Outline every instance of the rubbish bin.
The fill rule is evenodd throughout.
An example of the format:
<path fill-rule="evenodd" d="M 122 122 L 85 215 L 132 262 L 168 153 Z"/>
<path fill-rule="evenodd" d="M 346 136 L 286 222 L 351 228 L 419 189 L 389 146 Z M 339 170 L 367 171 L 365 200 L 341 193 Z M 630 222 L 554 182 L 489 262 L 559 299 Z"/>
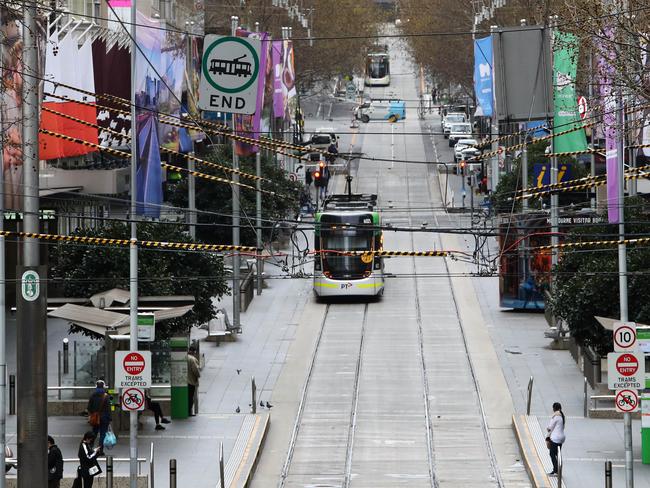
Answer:
<path fill-rule="evenodd" d="M 170 380 L 171 384 L 171 415 L 172 419 L 184 419 L 188 418 L 189 403 L 188 400 L 187 365 L 188 337 L 175 337 L 170 339 L 169 344 L 170 346 L 171 376 Z"/>

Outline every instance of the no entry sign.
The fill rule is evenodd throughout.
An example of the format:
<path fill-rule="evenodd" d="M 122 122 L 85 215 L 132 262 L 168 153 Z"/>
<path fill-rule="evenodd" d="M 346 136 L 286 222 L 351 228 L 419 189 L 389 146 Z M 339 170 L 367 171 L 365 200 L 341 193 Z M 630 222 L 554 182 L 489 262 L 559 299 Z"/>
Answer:
<path fill-rule="evenodd" d="M 117 351 L 115 354 L 115 387 L 121 389 L 134 387 L 143 389 L 151 387 L 151 353 L 148 351 Z"/>
<path fill-rule="evenodd" d="M 608 387 L 613 390 L 634 389 L 639 389 L 644 387 L 645 375 L 645 360 L 642 353 L 624 352 L 620 353 L 608 353 Z"/>
<path fill-rule="evenodd" d="M 145 401 L 144 390 L 139 388 L 130 388 L 123 390 L 121 400 L 122 405 L 122 409 L 126 411 L 137 411 L 144 410 L 145 406 Z"/>

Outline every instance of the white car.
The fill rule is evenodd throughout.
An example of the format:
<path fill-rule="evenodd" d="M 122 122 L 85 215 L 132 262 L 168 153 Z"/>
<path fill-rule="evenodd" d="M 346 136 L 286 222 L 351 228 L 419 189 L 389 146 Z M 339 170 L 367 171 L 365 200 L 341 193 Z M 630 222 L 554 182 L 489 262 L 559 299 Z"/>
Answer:
<path fill-rule="evenodd" d="M 454 161 L 457 162 L 463 159 L 461 152 L 466 149 L 472 149 L 472 151 L 465 152 L 472 155 L 470 157 L 480 154 L 480 150 L 475 147 L 478 143 L 476 139 L 471 139 L 459 139 L 454 148 Z"/>
<path fill-rule="evenodd" d="M 442 125 L 444 137 L 447 138 L 450 133 L 452 124 L 465 123 L 467 119 L 465 113 L 448 113 L 443 119 Z"/>
<path fill-rule="evenodd" d="M 335 129 L 330 127 L 316 129 L 310 140 L 309 145 L 313 148 L 317 149 L 326 150 L 333 144 L 338 148 L 338 144 L 339 138 L 336 134 Z"/>
<path fill-rule="evenodd" d="M 454 123 L 456 124 L 451 124 L 448 139 L 449 137 L 449 147 L 453 147 L 459 139 L 463 139 L 470 138 L 472 133 L 472 125 L 469 123 Z"/>

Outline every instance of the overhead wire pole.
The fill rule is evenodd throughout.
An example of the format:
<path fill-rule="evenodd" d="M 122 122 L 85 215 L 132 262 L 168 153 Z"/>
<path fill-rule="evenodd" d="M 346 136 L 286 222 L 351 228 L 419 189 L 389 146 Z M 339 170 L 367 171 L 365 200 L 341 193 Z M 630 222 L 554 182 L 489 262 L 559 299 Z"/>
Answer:
<path fill-rule="evenodd" d="M 559 251 L 557 247 L 559 243 L 559 220 L 558 216 L 559 194 L 553 191 L 550 198 L 551 207 L 550 211 L 551 223 L 551 244 L 554 246 L 551 257 L 551 262 L 553 267 L 557 265 L 559 261 Z M 551 185 L 557 185 L 558 181 L 558 160 L 556 156 L 551 157 L 551 168 L 550 181 Z M 549 20 L 549 27 L 551 30 L 551 66 L 553 66 L 553 58 L 554 30 L 557 25 L 557 16 L 552 16 Z M 555 136 L 550 139 L 550 148 L 551 154 L 555 154 Z M 556 129 L 553 122 L 548 124 L 552 127 L 552 134 L 555 134 Z M 552 81 L 554 84 L 554 75 L 552 75 Z"/>
<path fill-rule="evenodd" d="M 257 295 L 261 295 L 262 291 L 262 264 L 263 262 L 261 258 L 262 240 L 262 204 L 261 183 L 261 148 L 258 147 L 256 153 L 256 175 L 258 178 L 256 182 L 256 221 L 257 253 L 256 272 L 257 270 L 257 280 L 256 291 Z M 255 32 L 260 32 L 260 26 L 259 22 L 255 22 Z M 262 110 L 259 106 L 256 110 Z"/>
<path fill-rule="evenodd" d="M 24 238 L 23 243 L 23 265 L 18 268 L 22 276 L 19 283 L 20 291 L 17 295 L 18 322 L 17 333 L 17 361 L 18 383 L 17 403 L 18 463 L 22 467 L 18 481 L 18 488 L 31 488 L 47 486 L 47 392 L 46 284 L 45 277 L 48 271 L 40 265 L 40 250 L 38 238 Z M 28 76 L 22 76 L 23 85 L 22 98 L 23 144 L 23 220 L 25 232 L 39 233 L 39 152 L 38 137 L 39 123 L 38 34 L 36 2 L 29 2 L 23 6 L 23 72 Z"/>
<path fill-rule="evenodd" d="M 5 466 L 6 426 L 6 389 L 7 385 L 6 348 L 6 304 L 5 300 L 6 292 L 6 271 L 5 248 L 5 236 L 0 233 L 0 466 Z M 0 169 L 0 231 L 4 231 L 4 171 Z M 0 488 L 5 488 L 6 484 L 6 470 L 0 470 Z M 4 151 L 0 151 L 0 168 L 4 168 L 4 162 L 3 155 Z M 3 109 L 0 113 L 6 113 Z M 0 101 L 0 105 L 4 102 Z"/>
<path fill-rule="evenodd" d="M 130 279 L 129 283 L 130 291 L 130 331 L 129 346 L 131 351 L 138 350 L 137 331 L 138 301 L 138 260 L 136 215 L 137 211 L 137 188 L 136 184 L 137 172 L 137 125 L 136 102 L 136 72 L 137 40 L 136 35 L 137 9 L 135 0 L 131 0 L 131 16 L 132 22 L 130 27 L 131 45 L 131 167 L 130 175 L 131 179 L 130 185 L 131 199 L 130 211 L 131 219 L 130 268 Z M 130 488 L 137 488 L 137 443 L 138 411 L 130 411 L 130 418 L 129 442 L 130 464 L 129 477 L 130 483 Z"/>
<path fill-rule="evenodd" d="M 239 174 L 235 171 L 232 175 L 232 222 L 233 226 L 232 231 L 233 246 L 240 246 L 240 199 Z M 240 255 L 238 251 L 233 251 L 233 323 L 235 328 L 241 327 L 240 320 L 241 297 L 240 292 Z M 234 170 L 239 170 L 239 158 L 236 152 L 236 142 L 234 138 L 232 141 L 232 158 Z M 238 16 L 231 16 L 231 34 L 235 37 L 239 20 Z M 233 134 L 236 132 L 235 115 L 231 113 L 232 128 Z"/>

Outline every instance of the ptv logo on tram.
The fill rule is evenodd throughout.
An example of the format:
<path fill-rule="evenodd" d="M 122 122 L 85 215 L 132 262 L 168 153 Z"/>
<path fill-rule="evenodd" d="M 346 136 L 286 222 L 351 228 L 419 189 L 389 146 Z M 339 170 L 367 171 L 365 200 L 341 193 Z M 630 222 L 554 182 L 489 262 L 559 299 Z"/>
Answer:
<path fill-rule="evenodd" d="M 353 287 L 352 283 L 348 282 L 346 283 L 341 283 L 340 286 L 341 289 L 349 289 Z"/>

